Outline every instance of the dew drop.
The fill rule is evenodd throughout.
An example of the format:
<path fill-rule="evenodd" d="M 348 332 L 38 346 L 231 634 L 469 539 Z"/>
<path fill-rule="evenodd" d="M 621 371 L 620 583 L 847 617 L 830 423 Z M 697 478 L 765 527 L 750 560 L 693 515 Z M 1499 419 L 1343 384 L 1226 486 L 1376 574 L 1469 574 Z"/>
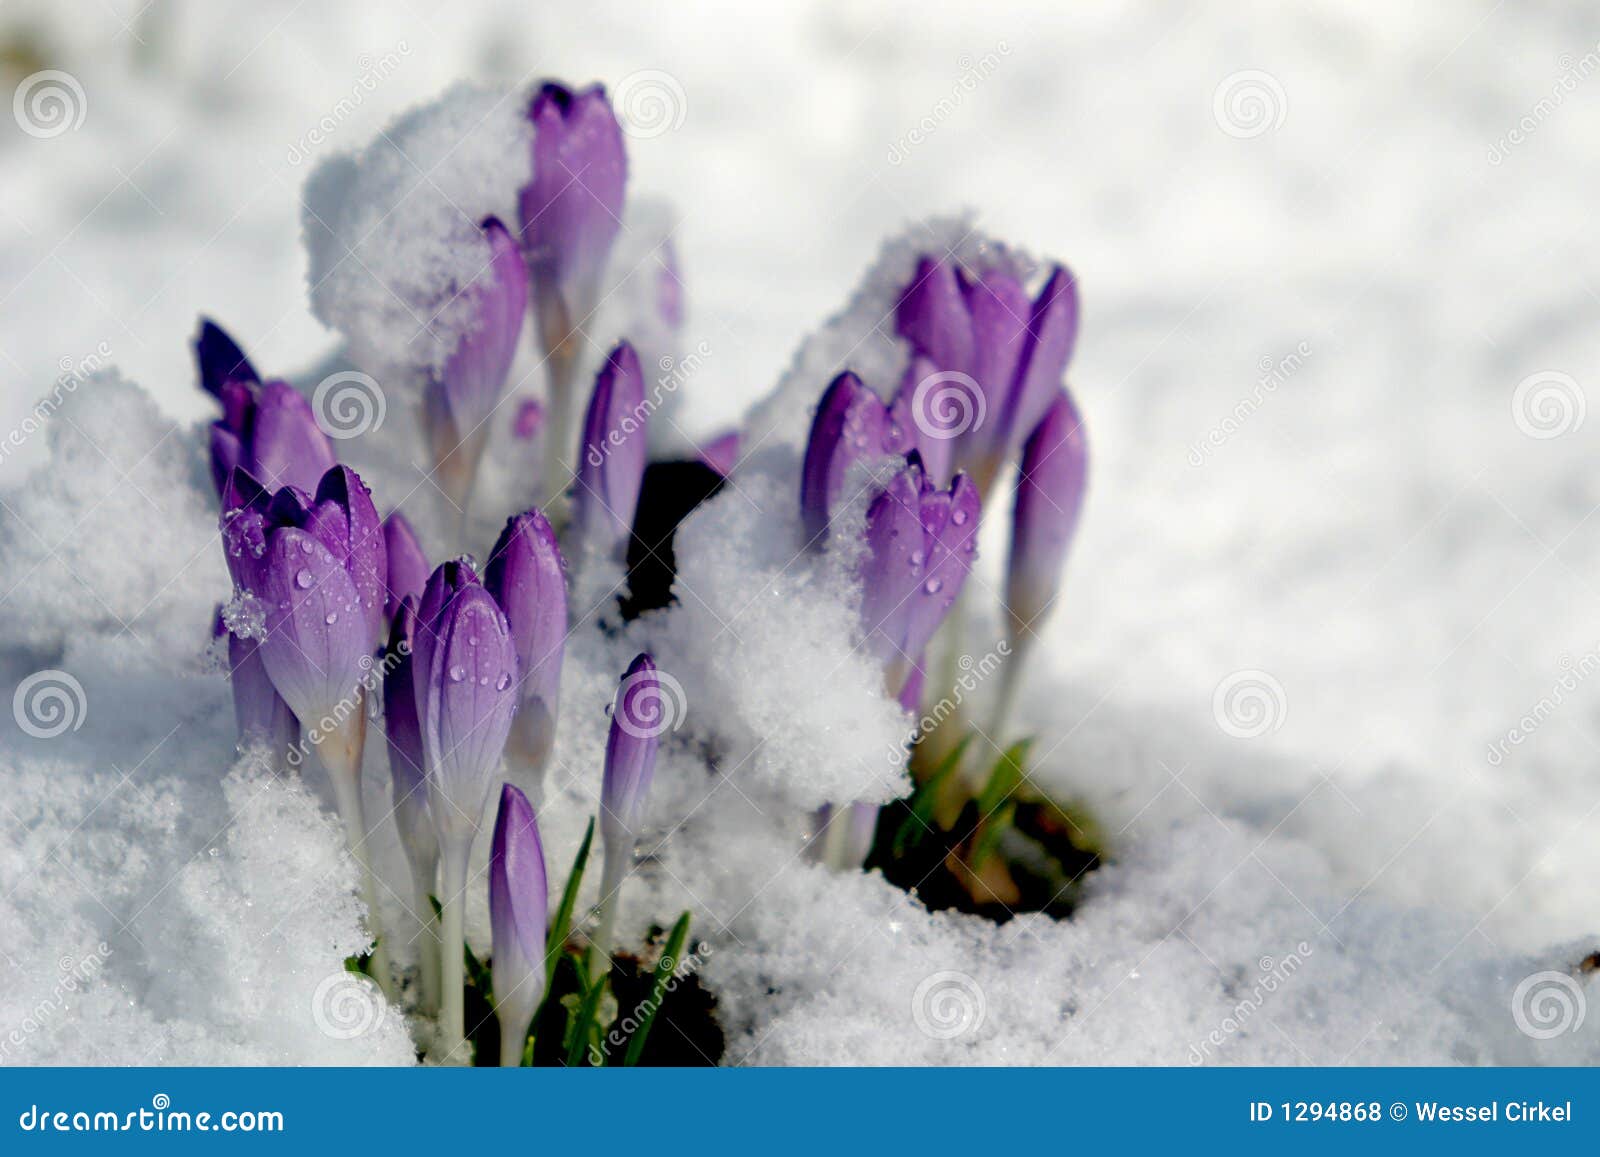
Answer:
<path fill-rule="evenodd" d="M 324 621 L 326 625 L 332 626 L 338 621 L 338 614 L 334 611 L 329 611 L 325 617 Z"/>
<path fill-rule="evenodd" d="M 457 664 L 450 667 L 448 673 L 449 678 L 453 682 L 461 682 L 465 676 L 465 670 L 461 665 Z"/>
<path fill-rule="evenodd" d="M 306 589 L 312 586 L 313 581 L 313 577 L 309 569 L 303 568 L 295 574 L 295 585 L 301 589 Z"/>
<path fill-rule="evenodd" d="M 943 586 L 942 580 L 938 578 L 931 578 L 926 581 L 923 589 L 929 595 L 937 595 Z"/>
<path fill-rule="evenodd" d="M 496 690 L 502 692 L 506 691 L 509 687 L 511 682 L 511 677 L 509 673 L 502 673 L 496 684 Z"/>
<path fill-rule="evenodd" d="M 968 513 L 963 509 L 956 509 L 951 516 L 952 521 L 956 526 L 964 525 L 968 520 Z"/>

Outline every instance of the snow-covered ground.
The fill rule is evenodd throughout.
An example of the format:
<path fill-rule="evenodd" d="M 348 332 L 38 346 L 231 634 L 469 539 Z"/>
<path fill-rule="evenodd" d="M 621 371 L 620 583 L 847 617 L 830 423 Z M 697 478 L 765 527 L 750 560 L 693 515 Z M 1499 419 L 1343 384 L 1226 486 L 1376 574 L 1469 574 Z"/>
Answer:
<path fill-rule="evenodd" d="M 509 87 L 546 75 L 605 79 L 633 121 L 631 193 L 670 201 L 690 306 L 684 344 L 709 349 L 672 416 L 688 437 L 712 434 L 760 402 L 775 454 L 684 529 L 685 606 L 628 638 L 578 645 L 564 683 L 560 768 L 541 818 L 559 879 L 597 791 L 604 701 L 636 643 L 677 659 L 689 713 L 651 806 L 663 842 L 622 916 L 634 932 L 689 906 L 710 949 L 701 976 L 720 999 L 731 1063 L 1592 1062 L 1600 1033 L 1569 970 L 1600 945 L 1600 519 L 1600 420 L 1584 420 L 1600 345 L 1600 246 L 1588 224 L 1600 167 L 1600 23 L 1580 5 L 1295 6 L 844 5 L 211 4 L 9 3 L 0 14 L 0 71 L 9 92 L 43 68 L 64 71 L 70 126 L 32 121 L 22 93 L 0 147 L 0 690 L 58 670 L 81 686 L 70 729 L 0 725 L 0 1061 L 405 1063 L 413 1055 L 397 1015 L 331 1020 L 329 983 L 358 939 L 358 908 L 324 789 L 233 766 L 228 689 L 205 655 L 213 603 L 226 596 L 187 341 L 202 310 L 224 321 L 268 372 L 314 375 L 339 346 L 312 314 L 300 233 L 309 171 L 461 78 Z M 1072 265 L 1083 289 L 1085 326 L 1071 375 L 1094 445 L 1090 494 L 1063 601 L 1033 670 L 1022 720 L 1040 733 L 1040 779 L 1096 810 L 1115 854 L 1070 922 L 932 915 L 875 876 L 832 876 L 797 857 L 810 790 L 850 780 L 843 745 L 884 730 L 847 677 L 820 688 L 813 648 L 844 631 L 826 586 L 781 578 L 782 452 L 837 353 L 877 319 L 868 300 L 829 331 L 886 238 L 929 216 L 969 211 L 984 233 Z M 383 498 L 407 483 L 405 455 L 350 447 Z M 102 362 L 141 387 L 72 379 L 42 420 L 31 417 L 60 374 Z M 734 749 L 709 780 L 689 737 L 711 731 Z M 397 398 L 384 434 L 403 447 L 407 417 Z M 1001 550 L 989 548 L 976 582 L 994 587 Z M 368 794 L 387 791 L 374 754 Z"/>

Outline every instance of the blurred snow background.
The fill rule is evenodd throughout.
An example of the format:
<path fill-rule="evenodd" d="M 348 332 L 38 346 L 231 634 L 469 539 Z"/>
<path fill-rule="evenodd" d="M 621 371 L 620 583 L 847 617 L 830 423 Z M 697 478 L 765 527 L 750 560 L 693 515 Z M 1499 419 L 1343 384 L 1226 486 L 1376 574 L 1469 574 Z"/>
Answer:
<path fill-rule="evenodd" d="M 308 170 L 462 77 L 514 85 L 548 74 L 666 99 L 664 130 L 632 138 L 632 190 L 673 201 L 694 339 L 713 349 L 678 419 L 692 434 L 714 433 L 776 384 L 803 337 L 841 307 L 885 236 L 932 214 L 972 209 L 984 231 L 1074 266 L 1086 319 L 1072 378 L 1092 433 L 1092 493 L 1031 704 L 1052 780 L 1099 808 L 1119 858 L 1069 925 L 929 918 L 873 879 L 821 889 L 817 875 L 732 856 L 696 898 L 737 941 L 707 968 L 735 1023 L 729 1061 L 1183 1061 L 1303 941 L 1310 964 L 1206 1056 L 1227 1061 L 1548 1061 L 1596 1053 L 1595 1021 L 1546 1041 L 1517 1030 L 1516 986 L 1600 947 L 1592 883 L 1600 858 L 1600 484 L 1600 416 L 1585 419 L 1600 350 L 1600 241 L 1588 223 L 1600 165 L 1600 19 L 1580 5 L 1251 5 L 1213 14 L 1181 4 L 1067 6 L 627 5 L 10 2 L 0 9 L 0 72 L 10 93 L 45 68 L 69 74 L 74 128 L 44 136 L 0 126 L 0 433 L 17 430 L 60 372 L 101 351 L 162 410 L 120 401 L 93 420 L 87 390 L 72 397 L 74 429 L 26 437 L 0 460 L 4 687 L 57 665 L 81 677 L 92 711 L 81 733 L 37 741 L 2 721 L 1 966 L 13 970 L 0 1031 L 49 1000 L 61 959 L 114 947 L 92 1001 L 3 1056 L 7 1060 L 405 1059 L 392 1023 L 355 1039 L 306 1031 L 266 1033 L 290 1014 L 258 1001 L 255 1019 L 216 1013 L 241 976 L 219 965 L 187 973 L 191 956 L 283 952 L 309 989 L 354 934 L 354 915 L 332 904 L 322 925 L 255 927 L 239 910 L 272 847 L 226 845 L 242 786 L 175 727 L 226 747 L 225 698 L 187 639 L 161 633 L 167 604 L 214 589 L 220 558 L 168 580 L 208 544 L 186 519 L 200 459 L 166 423 L 208 417 L 186 346 L 200 311 L 222 320 L 270 372 L 309 367 L 334 346 L 307 306 L 299 195 Z M 912 1022 L 926 979 L 951 971 L 982 992 L 983 1021 L 948 1040 Z M 34 562 L 57 552 L 111 584 L 122 556 L 176 560 L 140 567 L 109 607 L 68 587 L 41 592 Z M 151 648 L 192 671 L 172 686 L 123 677 Z M 273 798 L 272 820 L 319 848 L 305 800 Z M 1265 687 L 1263 719 L 1230 716 L 1218 689 Z M 76 478 L 26 478 L 60 435 Z M 131 537 L 76 543 L 78 515 Z M 823 921 L 842 905 L 857 933 L 832 943 Z M 52 643 L 81 614 L 84 639 Z M 208 902 L 238 917 L 207 927 Z"/>

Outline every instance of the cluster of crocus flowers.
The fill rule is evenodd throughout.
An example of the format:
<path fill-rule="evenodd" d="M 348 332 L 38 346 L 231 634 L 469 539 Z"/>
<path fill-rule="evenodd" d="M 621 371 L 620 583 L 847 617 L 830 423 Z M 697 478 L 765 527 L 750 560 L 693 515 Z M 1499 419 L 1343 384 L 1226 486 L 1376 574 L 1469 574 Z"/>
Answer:
<path fill-rule="evenodd" d="M 549 81 L 536 89 L 527 112 L 534 127 L 531 178 L 519 193 L 520 235 L 531 281 L 537 338 L 545 359 L 549 388 L 543 457 L 545 504 L 557 499 L 567 490 L 572 474 L 572 417 L 576 367 L 589 319 L 598 302 L 602 276 L 621 223 L 628 165 L 621 130 L 602 86 L 578 90 Z"/>
<path fill-rule="evenodd" d="M 248 358 L 228 334 L 209 319 L 202 319 L 200 333 L 193 344 L 201 386 L 221 403 L 222 415 L 209 429 L 209 453 L 213 483 L 220 497 L 235 467 L 242 467 L 269 490 L 291 485 L 310 492 L 337 460 L 329 439 L 318 423 L 307 399 L 285 381 L 263 381 Z"/>

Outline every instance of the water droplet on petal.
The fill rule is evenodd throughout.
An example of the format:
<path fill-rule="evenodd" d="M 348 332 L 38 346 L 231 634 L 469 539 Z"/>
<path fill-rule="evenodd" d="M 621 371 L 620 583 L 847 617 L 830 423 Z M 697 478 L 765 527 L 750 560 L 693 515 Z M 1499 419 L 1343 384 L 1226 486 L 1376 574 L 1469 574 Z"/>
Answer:
<path fill-rule="evenodd" d="M 496 684 L 496 690 L 502 692 L 506 691 L 509 687 L 511 682 L 511 677 L 509 673 L 502 673 Z"/>
<path fill-rule="evenodd" d="M 929 595 L 937 595 L 943 586 L 942 580 L 938 578 L 931 578 L 926 581 L 923 589 Z"/>
<path fill-rule="evenodd" d="M 450 667 L 448 671 L 449 679 L 453 682 L 461 682 L 465 676 L 465 670 L 461 665 L 457 664 Z"/>
<path fill-rule="evenodd" d="M 963 509 L 957 509 L 951 514 L 951 519 L 954 524 L 959 526 L 965 524 L 968 520 L 968 513 Z"/>
<path fill-rule="evenodd" d="M 312 586 L 313 582 L 313 576 L 309 569 L 303 568 L 295 574 L 295 585 L 301 589 L 306 589 Z"/>
<path fill-rule="evenodd" d="M 330 610 L 325 617 L 324 621 L 326 625 L 332 626 L 338 621 L 338 613 Z"/>

